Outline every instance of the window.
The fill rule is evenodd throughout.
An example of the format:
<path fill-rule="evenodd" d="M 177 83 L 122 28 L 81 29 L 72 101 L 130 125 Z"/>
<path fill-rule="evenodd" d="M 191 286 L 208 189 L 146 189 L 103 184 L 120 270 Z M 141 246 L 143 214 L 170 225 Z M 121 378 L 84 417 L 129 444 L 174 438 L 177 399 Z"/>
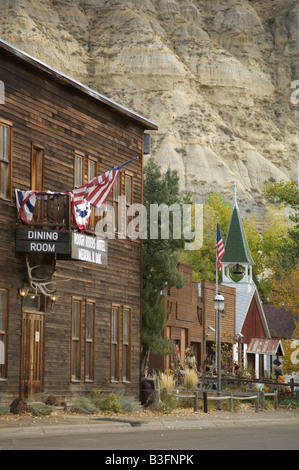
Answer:
<path fill-rule="evenodd" d="M 131 381 L 131 309 L 125 307 L 123 311 L 123 381 Z"/>
<path fill-rule="evenodd" d="M 81 336 L 82 314 L 82 299 L 72 299 L 72 341 L 71 364 L 71 380 L 81 380 Z"/>
<path fill-rule="evenodd" d="M 97 170 L 97 161 L 91 158 L 88 158 L 88 169 L 87 180 L 89 181 L 91 180 L 98 175 Z M 89 230 L 94 231 L 97 223 L 96 207 L 92 205 L 91 208 L 91 212 L 88 225 L 89 225 Z"/>
<path fill-rule="evenodd" d="M 119 381 L 120 373 L 120 350 L 119 346 L 120 322 L 120 306 L 112 306 L 112 310 L 111 333 L 111 379 L 114 381 Z"/>
<path fill-rule="evenodd" d="M 44 187 L 44 149 L 40 147 L 33 145 L 32 147 L 32 151 L 31 174 L 31 189 L 34 190 L 39 191 L 43 191 Z"/>
<path fill-rule="evenodd" d="M 125 176 L 125 190 L 126 210 L 126 229 L 133 218 L 133 216 L 127 216 L 129 208 L 133 203 L 133 177 L 127 174 Z M 127 233 L 128 236 L 132 235 L 131 233 Z"/>
<path fill-rule="evenodd" d="M 85 157 L 84 153 L 79 151 L 75 151 L 74 162 L 74 187 L 78 187 L 93 179 L 94 177 L 98 175 L 98 162 L 96 158 L 89 157 Z"/>
<path fill-rule="evenodd" d="M 126 204 L 127 210 L 129 206 L 132 205 L 133 201 L 133 180 L 132 176 L 126 175 L 125 178 L 125 188 Z"/>
<path fill-rule="evenodd" d="M 133 176 L 126 174 L 128 173 L 123 174 L 120 172 L 116 181 L 113 188 L 113 197 L 114 219 L 114 232 L 118 234 L 118 238 L 125 238 L 127 232 L 127 228 L 129 223 L 135 216 L 126 216 L 128 209 L 133 203 Z"/>
<path fill-rule="evenodd" d="M 95 377 L 95 323 L 96 303 L 92 300 L 86 300 L 74 297 L 72 300 L 72 334 L 71 357 L 71 381 L 78 381 L 82 380 L 81 373 L 84 367 L 84 381 L 93 381 Z M 82 325 L 84 324 L 85 340 L 82 331 Z"/>
<path fill-rule="evenodd" d="M 113 198 L 114 218 L 114 233 L 118 233 L 120 229 L 120 223 L 119 219 L 120 207 L 121 186 L 121 174 L 120 172 L 117 178 L 113 187 Z"/>
<path fill-rule="evenodd" d="M 123 308 L 117 305 L 112 305 L 111 328 L 111 380 L 119 382 L 122 376 L 122 381 L 131 381 L 131 310 L 128 306 Z"/>
<path fill-rule="evenodd" d="M 89 158 L 88 161 L 88 181 L 92 180 L 94 177 L 98 175 L 97 168 L 97 161 L 91 158 Z"/>
<path fill-rule="evenodd" d="M 8 314 L 7 310 L 8 306 L 7 291 L 5 290 L 0 290 L 0 379 L 4 379 L 7 378 L 7 320 Z"/>
<path fill-rule="evenodd" d="M 0 169 L 0 195 L 7 198 L 11 198 L 11 152 L 12 128 L 11 124 L 8 124 L 3 121 L 0 121 L 0 160 L 1 164 Z"/>
<path fill-rule="evenodd" d="M 95 303 L 87 300 L 86 305 L 86 323 L 85 330 L 86 328 L 85 351 L 85 380 L 90 380 L 90 381 L 94 380 L 94 334 L 95 312 Z"/>
<path fill-rule="evenodd" d="M 74 166 L 74 187 L 78 187 L 84 184 L 84 154 L 78 153 L 76 151 L 75 155 Z"/>

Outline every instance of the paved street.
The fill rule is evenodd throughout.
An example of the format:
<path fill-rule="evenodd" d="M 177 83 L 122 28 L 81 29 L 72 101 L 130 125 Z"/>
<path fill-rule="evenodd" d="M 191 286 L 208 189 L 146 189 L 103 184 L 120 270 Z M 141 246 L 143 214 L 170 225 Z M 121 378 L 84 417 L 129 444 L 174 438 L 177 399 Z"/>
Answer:
<path fill-rule="evenodd" d="M 245 424 L 235 427 L 225 427 L 217 428 L 213 427 L 198 429 L 178 429 L 160 431 L 152 430 L 137 431 L 125 433 L 107 433 L 99 432 L 92 434 L 81 433 L 76 435 L 37 437 L 9 440 L 1 445 L 2 449 L 47 450 L 146 450 L 159 450 L 179 451 L 190 450 L 299 450 L 299 430 L 298 425 L 285 425 L 278 427 L 266 427 L 257 425 L 249 426 Z M 116 455 L 122 455 L 119 451 Z M 108 452 L 107 456 L 112 454 Z"/>
<path fill-rule="evenodd" d="M 6 426 L 0 422 L 0 449 L 5 450 L 25 449 L 30 450 L 56 450 L 60 449 L 85 450 L 102 450 L 101 459 L 113 455 L 112 451 L 119 451 L 114 455 L 121 456 L 123 451 L 152 451 L 169 450 L 171 455 L 181 450 L 183 456 L 188 454 L 183 451 L 210 450 L 299 450 L 299 411 L 293 411 L 254 413 L 245 414 L 221 412 L 213 414 L 191 414 L 182 418 L 167 416 L 148 419 L 133 417 L 129 419 L 102 417 L 74 417 L 62 422 L 49 420 L 44 423 L 36 421 L 34 425 L 19 426 L 14 424 Z M 195 452 L 193 460 L 197 457 Z"/>

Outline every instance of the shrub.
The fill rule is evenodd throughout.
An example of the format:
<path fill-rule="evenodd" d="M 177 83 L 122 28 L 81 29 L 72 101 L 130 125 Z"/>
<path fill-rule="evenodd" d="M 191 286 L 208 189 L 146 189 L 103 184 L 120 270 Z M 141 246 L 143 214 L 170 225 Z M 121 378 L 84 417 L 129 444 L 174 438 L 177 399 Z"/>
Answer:
<path fill-rule="evenodd" d="M 124 390 L 117 392 L 116 391 L 117 398 L 117 402 L 120 404 L 122 411 L 126 411 L 131 413 L 135 413 L 139 412 L 143 409 L 142 408 L 139 403 L 136 403 L 133 397 L 126 397 L 124 396 L 125 392 Z"/>
<path fill-rule="evenodd" d="M 171 374 L 160 373 L 159 378 L 160 384 L 160 388 L 161 390 L 166 389 L 168 392 L 173 390 L 175 386 L 175 379 L 173 375 Z"/>
<path fill-rule="evenodd" d="M 177 399 L 173 396 L 172 395 L 168 395 L 165 393 L 161 393 L 160 396 L 160 400 L 156 401 L 147 408 L 151 411 L 158 412 L 159 412 L 167 414 L 172 412 L 172 411 L 178 407 L 178 403 Z"/>
<path fill-rule="evenodd" d="M 288 409 L 299 409 L 299 400 L 295 398 L 284 398 L 279 401 L 279 405 L 280 405 Z"/>
<path fill-rule="evenodd" d="M 97 408 L 101 411 L 113 412 L 117 413 L 121 412 L 121 405 L 118 403 L 117 398 L 118 398 L 116 394 L 112 393 L 111 393 L 105 397 L 102 398 L 97 400 Z"/>
<path fill-rule="evenodd" d="M 193 369 L 189 369 L 185 371 L 183 382 L 184 387 L 188 389 L 194 389 L 197 387 L 198 377 L 196 373 Z"/>
<path fill-rule="evenodd" d="M 0 393 L 0 411 L 0 415 L 4 414 L 8 412 L 8 406 L 5 405 L 1 403 L 2 402 L 4 398 L 4 394 L 2 393 Z"/>
<path fill-rule="evenodd" d="M 96 407 L 98 411 L 112 412 L 117 413 L 124 411 L 132 413 L 140 412 L 142 408 L 134 399 L 133 397 L 125 397 L 125 391 L 123 390 L 115 392 L 105 396 L 100 388 L 95 388 L 89 393 L 89 398 Z"/>
<path fill-rule="evenodd" d="M 28 405 L 29 407 L 30 412 L 37 416 L 42 416 L 51 414 L 54 410 L 55 412 L 55 407 L 41 402 L 36 402 L 38 403 L 32 403 Z"/>
<path fill-rule="evenodd" d="M 73 402 L 71 409 L 71 410 L 79 413 L 90 414 L 96 413 L 98 410 L 96 406 L 90 398 L 84 397 L 76 397 Z"/>

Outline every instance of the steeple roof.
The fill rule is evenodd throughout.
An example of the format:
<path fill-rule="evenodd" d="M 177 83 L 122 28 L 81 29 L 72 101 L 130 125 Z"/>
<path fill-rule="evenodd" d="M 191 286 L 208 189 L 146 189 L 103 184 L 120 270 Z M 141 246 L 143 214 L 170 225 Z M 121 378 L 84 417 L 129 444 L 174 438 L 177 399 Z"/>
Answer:
<path fill-rule="evenodd" d="M 242 221 L 240 217 L 237 204 L 235 203 L 225 243 L 225 253 L 221 260 L 222 263 L 248 263 L 252 265 L 254 264 L 250 251 L 243 226 Z"/>

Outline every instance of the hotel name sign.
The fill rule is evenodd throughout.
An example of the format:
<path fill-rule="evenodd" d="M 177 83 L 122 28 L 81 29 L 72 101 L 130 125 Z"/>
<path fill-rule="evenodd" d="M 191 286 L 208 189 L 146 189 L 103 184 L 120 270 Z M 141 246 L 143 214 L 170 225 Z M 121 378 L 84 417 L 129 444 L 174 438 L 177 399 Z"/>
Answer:
<path fill-rule="evenodd" d="M 74 259 L 102 265 L 107 265 L 107 241 L 94 236 L 90 236 L 85 234 L 67 230 L 53 230 L 25 229 L 21 228 L 16 230 L 16 252 L 55 254 L 58 259 Z"/>

